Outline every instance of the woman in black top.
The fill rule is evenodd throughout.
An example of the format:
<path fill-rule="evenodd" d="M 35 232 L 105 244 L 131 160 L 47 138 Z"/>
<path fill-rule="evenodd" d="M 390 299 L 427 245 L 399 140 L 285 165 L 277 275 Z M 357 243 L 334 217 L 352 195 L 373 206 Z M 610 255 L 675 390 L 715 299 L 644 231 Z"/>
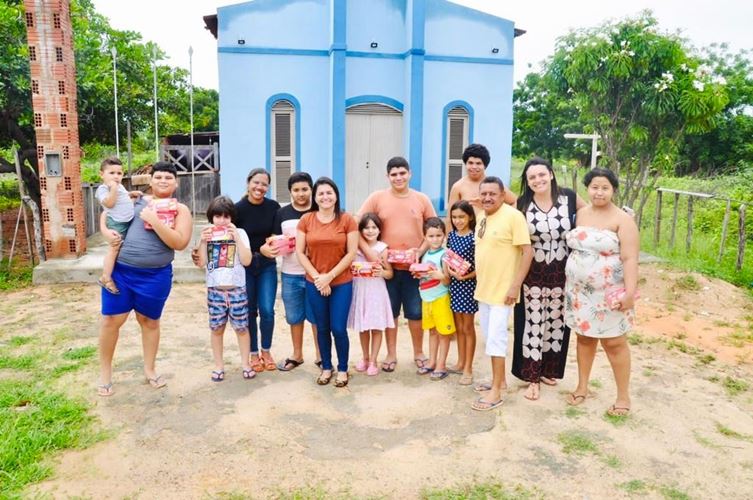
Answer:
<path fill-rule="evenodd" d="M 280 207 L 278 202 L 265 197 L 271 181 L 269 173 L 264 168 L 258 168 L 251 171 L 247 177 L 247 192 L 236 205 L 237 217 L 237 227 L 244 229 L 248 235 L 253 256 L 251 264 L 246 269 L 246 285 L 248 297 L 249 319 L 249 328 L 251 335 L 251 367 L 258 372 L 277 369 L 270 352 L 274 327 L 274 308 L 277 287 L 276 250 L 266 243 L 267 238 L 274 233 L 274 217 Z M 261 332 L 261 353 L 258 344 L 257 328 Z M 256 316 L 260 317 L 257 327 Z"/>

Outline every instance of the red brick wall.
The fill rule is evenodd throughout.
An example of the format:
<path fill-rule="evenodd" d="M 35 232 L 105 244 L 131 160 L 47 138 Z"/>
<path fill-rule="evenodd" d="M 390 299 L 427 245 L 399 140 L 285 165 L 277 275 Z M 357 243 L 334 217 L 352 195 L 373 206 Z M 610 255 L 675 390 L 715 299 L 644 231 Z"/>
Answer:
<path fill-rule="evenodd" d="M 86 252 L 86 235 L 80 171 L 80 154 L 76 105 L 76 85 L 74 52 L 69 0 L 25 0 L 27 34 L 29 47 L 32 96 L 42 199 L 43 234 L 46 256 L 50 258 L 74 258 Z M 60 155 L 61 175 L 47 175 L 46 164 L 48 154 Z"/>

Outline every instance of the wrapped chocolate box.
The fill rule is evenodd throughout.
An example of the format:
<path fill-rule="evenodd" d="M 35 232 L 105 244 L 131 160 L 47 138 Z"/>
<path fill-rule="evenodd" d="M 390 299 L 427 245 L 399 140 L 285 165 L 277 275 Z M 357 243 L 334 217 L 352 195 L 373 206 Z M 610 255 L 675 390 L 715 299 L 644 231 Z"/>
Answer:
<path fill-rule="evenodd" d="M 469 262 L 464 259 L 459 255 L 453 251 L 448 248 L 442 258 L 442 261 L 447 264 L 448 267 L 457 273 L 462 276 L 468 273 L 471 266 L 470 262 Z"/>
<path fill-rule="evenodd" d="M 355 262 L 350 265 L 351 275 L 358 277 L 374 277 L 374 273 L 375 269 L 379 266 L 379 262 Z"/>
<path fill-rule="evenodd" d="M 296 244 L 296 240 L 295 236 L 276 235 L 269 238 L 269 242 L 272 247 L 278 249 L 278 255 L 288 255 L 294 252 Z"/>
<path fill-rule="evenodd" d="M 161 222 L 171 228 L 175 228 L 175 218 L 178 212 L 178 203 L 176 198 L 167 198 L 165 199 L 153 199 L 149 202 L 148 206 L 157 212 L 157 216 Z M 145 229 L 148 229 L 152 230 L 153 228 L 149 223 L 144 222 Z"/>
<path fill-rule="evenodd" d="M 413 264 L 415 261 L 415 254 L 413 250 L 394 250 L 390 249 L 388 252 L 387 261 L 392 264 Z"/>

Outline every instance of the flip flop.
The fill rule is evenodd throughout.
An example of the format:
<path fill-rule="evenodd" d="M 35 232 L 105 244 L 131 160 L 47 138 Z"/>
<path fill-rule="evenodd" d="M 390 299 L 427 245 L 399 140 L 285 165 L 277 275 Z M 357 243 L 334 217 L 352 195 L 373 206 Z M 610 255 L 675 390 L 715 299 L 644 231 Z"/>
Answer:
<path fill-rule="evenodd" d="M 225 374 L 224 370 L 213 370 L 211 373 L 211 380 L 214 382 L 221 382 L 225 379 Z"/>
<path fill-rule="evenodd" d="M 474 387 L 474 391 L 479 393 L 484 392 L 490 391 L 492 387 L 490 383 L 480 383 Z"/>
<path fill-rule="evenodd" d="M 277 365 L 277 369 L 281 371 L 290 371 L 294 369 L 303 364 L 303 360 L 299 361 L 291 358 L 286 358 L 285 360 Z"/>
<path fill-rule="evenodd" d="M 382 371 L 390 373 L 395 371 L 396 366 L 397 362 L 393 361 L 387 362 L 386 361 L 382 363 L 381 367 Z"/>
<path fill-rule="evenodd" d="M 118 289 L 113 280 L 103 281 L 101 278 L 96 280 L 97 284 L 108 292 L 114 295 L 119 295 L 120 293 L 119 289 Z"/>
<path fill-rule="evenodd" d="M 450 374 L 457 375 L 461 375 L 464 373 L 463 370 L 448 368 L 447 371 Z"/>
<path fill-rule="evenodd" d="M 155 389 L 159 389 L 165 387 L 167 384 L 162 375 L 157 375 L 156 377 L 152 378 L 146 377 L 146 381 L 151 387 Z"/>
<path fill-rule="evenodd" d="M 630 412 L 630 408 L 624 407 L 618 407 L 615 405 L 611 405 L 608 409 L 606 413 L 613 417 L 625 417 L 629 416 Z"/>
<path fill-rule="evenodd" d="M 471 406 L 472 409 L 478 411 L 489 411 L 499 407 L 503 404 L 503 400 L 501 399 L 495 402 L 486 401 L 482 398 L 478 398 Z"/>
<path fill-rule="evenodd" d="M 448 376 L 449 375 L 449 371 L 433 371 L 430 376 L 431 381 L 437 381 L 442 380 Z"/>
<path fill-rule="evenodd" d="M 243 369 L 242 371 L 243 379 L 248 380 L 252 379 L 256 376 L 256 372 L 252 369 L 248 368 L 250 369 Z"/>
<path fill-rule="evenodd" d="M 426 364 L 429 360 L 428 358 L 414 358 L 414 361 L 418 369 L 425 368 Z"/>
<path fill-rule="evenodd" d="M 585 400 L 587 396 L 585 395 L 581 395 L 574 393 L 570 393 L 566 399 L 567 404 L 571 406 L 577 406 L 583 403 Z"/>
<path fill-rule="evenodd" d="M 431 373 L 435 370 L 431 367 L 426 366 L 422 366 L 417 369 L 416 373 L 419 375 L 426 375 Z"/>
<path fill-rule="evenodd" d="M 472 384 L 473 382 L 473 377 L 464 375 L 459 379 L 458 384 L 462 386 L 468 386 Z"/>
<path fill-rule="evenodd" d="M 97 392 L 99 396 L 104 397 L 108 397 L 113 395 L 114 393 L 113 386 L 112 382 L 107 384 L 97 385 Z"/>

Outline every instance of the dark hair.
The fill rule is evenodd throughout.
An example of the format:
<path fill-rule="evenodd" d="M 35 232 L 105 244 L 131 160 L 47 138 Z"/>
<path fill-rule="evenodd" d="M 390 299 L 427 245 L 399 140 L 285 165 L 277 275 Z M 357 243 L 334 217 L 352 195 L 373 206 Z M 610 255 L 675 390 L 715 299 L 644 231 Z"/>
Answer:
<path fill-rule="evenodd" d="M 271 177 L 268 171 L 264 168 L 255 168 L 251 170 L 247 176 L 246 180 L 246 184 L 248 184 L 254 176 L 261 174 L 263 174 L 267 176 L 268 182 L 271 182 Z"/>
<path fill-rule="evenodd" d="M 440 229 L 446 235 L 446 227 L 444 222 L 441 218 L 437 217 L 431 217 L 426 219 L 423 225 L 423 233 L 425 236 L 429 229 L 434 228 Z"/>
<path fill-rule="evenodd" d="M 402 167 L 410 171 L 410 167 L 408 161 L 404 158 L 399 156 L 395 156 L 390 159 L 387 163 L 386 169 L 388 174 L 390 173 L 392 169 Z"/>
<path fill-rule="evenodd" d="M 340 201 L 340 196 L 338 188 L 334 181 L 332 179 L 323 176 L 317 179 L 312 188 L 312 204 L 311 211 L 314 212 L 319 210 L 319 207 L 315 199 L 317 190 L 319 186 L 326 185 L 330 186 L 334 191 L 336 196 L 336 200 L 334 208 L 335 216 L 335 220 L 339 220 L 341 214 Z"/>
<path fill-rule="evenodd" d="M 235 205 L 229 197 L 224 195 L 221 195 L 214 198 L 209 204 L 207 208 L 206 216 L 209 223 L 213 223 L 213 217 L 216 215 L 226 215 L 230 217 L 232 222 L 235 223 L 236 219 L 236 210 Z"/>
<path fill-rule="evenodd" d="M 516 205 L 519 210 L 525 213 L 528 207 L 533 200 L 534 194 L 533 190 L 528 186 L 527 175 L 529 168 L 535 165 L 544 165 L 552 175 L 551 184 L 551 197 L 553 205 L 556 205 L 561 192 L 556 180 L 556 177 L 550 161 L 537 156 L 530 159 L 525 163 L 524 168 L 521 174 L 521 181 L 520 196 L 517 201 Z"/>
<path fill-rule="evenodd" d="M 604 168 L 594 168 L 587 173 L 584 177 L 583 182 L 587 188 L 595 177 L 602 177 L 606 178 L 616 192 L 619 187 L 619 182 L 617 177 L 611 170 Z"/>
<path fill-rule="evenodd" d="M 457 229 L 452 221 L 452 212 L 455 210 L 460 210 L 467 214 L 469 218 L 469 227 L 473 233 L 475 230 L 476 220 L 475 215 L 475 211 L 467 200 L 457 200 L 450 208 L 449 214 L 451 225 L 453 230 L 457 231 Z"/>
<path fill-rule="evenodd" d="M 113 165 L 117 165 L 122 167 L 122 163 L 120 159 L 116 156 L 111 156 L 106 158 L 101 162 L 100 167 L 100 171 L 104 171 L 106 167 Z"/>
<path fill-rule="evenodd" d="M 486 176 L 481 182 L 479 185 L 479 188 L 481 184 L 489 184 L 491 183 L 496 184 L 500 187 L 500 191 L 504 193 L 505 189 L 503 181 L 498 177 L 496 176 Z"/>
<path fill-rule="evenodd" d="M 360 234 L 363 230 L 370 221 L 374 223 L 379 230 L 381 237 L 382 226 L 382 222 L 378 215 L 372 212 L 369 212 L 362 215 L 358 225 L 358 230 Z"/>
<path fill-rule="evenodd" d="M 463 153 L 462 158 L 463 163 L 466 163 L 470 157 L 475 157 L 480 159 L 484 165 L 485 169 L 489 165 L 490 161 L 490 155 L 488 149 L 483 145 L 474 143 L 466 147 Z"/>
<path fill-rule="evenodd" d="M 152 174 L 159 172 L 166 172 L 170 173 L 177 178 L 177 169 L 175 165 L 171 163 L 167 162 L 156 162 L 152 167 Z"/>
<path fill-rule="evenodd" d="M 294 184 L 298 183 L 303 182 L 307 183 L 310 188 L 313 188 L 313 181 L 310 175 L 306 172 L 295 172 L 289 177 L 287 185 L 288 185 L 288 190 L 291 191 Z"/>

